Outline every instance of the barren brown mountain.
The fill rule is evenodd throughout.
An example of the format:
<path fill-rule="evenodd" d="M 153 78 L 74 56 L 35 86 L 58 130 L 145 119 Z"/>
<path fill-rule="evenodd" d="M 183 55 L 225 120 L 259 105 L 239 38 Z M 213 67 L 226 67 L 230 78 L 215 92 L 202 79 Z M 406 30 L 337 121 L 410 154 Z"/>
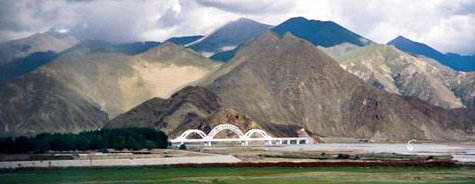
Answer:
<path fill-rule="evenodd" d="M 155 97 L 167 98 L 190 82 L 195 81 L 218 69 L 221 64 L 213 62 L 202 56 L 186 48 L 169 43 L 162 44 L 139 55 L 129 56 L 110 48 L 114 46 L 105 42 L 95 41 L 81 44 L 59 55 L 56 59 L 32 72 L 4 84 L 0 85 L 0 92 L 2 99 L 0 106 L 0 120 L 1 128 L 0 135 L 32 135 L 44 132 L 74 132 L 84 130 L 101 128 L 105 122 L 119 114 L 127 111 L 146 100 Z"/>
<path fill-rule="evenodd" d="M 219 109 L 225 108 L 235 110 L 242 116 L 247 116 L 275 135 L 291 135 L 303 128 L 310 134 L 324 136 L 347 136 L 404 139 L 413 138 L 439 140 L 458 140 L 466 138 L 466 131 L 471 129 L 475 123 L 468 120 L 474 113 L 464 116 L 464 123 L 457 123 L 451 118 L 446 118 L 443 124 L 441 119 L 432 114 L 432 106 L 420 101 L 414 102 L 410 99 L 372 87 L 357 77 L 343 70 L 335 60 L 308 42 L 295 37 L 289 33 L 282 37 L 266 31 L 253 41 L 247 43 L 237 53 L 233 60 L 225 65 L 221 69 L 199 82 L 210 90 L 191 91 L 187 93 L 210 94 L 205 96 L 217 96 Z M 207 112 L 202 116 L 209 117 L 216 113 L 216 109 L 207 109 L 196 105 L 192 110 L 176 109 L 181 116 L 177 117 L 169 116 L 167 122 L 176 121 L 173 126 L 185 126 L 188 122 L 192 122 L 197 110 Z M 135 115 L 129 112 L 113 120 L 110 126 L 116 127 L 131 126 L 130 121 L 123 121 Z M 180 96 L 181 90 L 167 101 L 173 101 Z M 160 124 L 161 119 L 155 119 L 153 125 L 146 126 L 153 126 Z M 437 109 L 441 112 L 448 113 L 445 109 Z M 163 116 L 159 110 L 156 116 Z M 135 110 L 145 109 L 139 106 Z M 230 121 L 225 119 L 221 123 Z M 211 101 L 205 100 L 206 104 Z"/>

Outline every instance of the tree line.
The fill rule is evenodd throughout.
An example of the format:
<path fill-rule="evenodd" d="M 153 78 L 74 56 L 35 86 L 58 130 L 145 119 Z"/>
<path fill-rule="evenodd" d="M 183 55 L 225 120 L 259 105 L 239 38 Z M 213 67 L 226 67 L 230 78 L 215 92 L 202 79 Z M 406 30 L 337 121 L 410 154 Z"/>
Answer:
<path fill-rule="evenodd" d="M 163 132 L 148 128 L 121 128 L 117 129 L 107 129 L 92 131 L 85 131 L 78 134 L 68 133 L 56 133 L 52 134 L 48 133 L 44 133 L 33 137 L 27 137 L 23 136 L 19 137 L 10 137 L 0 138 L 0 153 L 5 153 L 9 154 L 16 153 L 43 153 L 49 151 L 70 151 L 79 150 L 83 151 L 88 150 L 101 150 L 109 148 L 117 150 L 129 149 L 130 150 L 150 149 L 157 148 L 166 148 L 168 145 L 168 136 Z"/>

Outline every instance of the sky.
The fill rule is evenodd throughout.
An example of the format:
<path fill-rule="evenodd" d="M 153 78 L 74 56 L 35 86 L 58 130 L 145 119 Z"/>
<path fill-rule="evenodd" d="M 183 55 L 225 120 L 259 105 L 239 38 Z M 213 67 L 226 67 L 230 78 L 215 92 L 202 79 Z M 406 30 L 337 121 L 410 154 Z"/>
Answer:
<path fill-rule="evenodd" d="M 33 34 L 47 31 L 52 28 L 63 31 L 68 31 L 82 39 L 99 39 L 117 43 L 151 40 L 162 41 L 172 36 L 201 35 L 209 34 L 226 23 L 242 17 L 250 18 L 265 24 L 277 25 L 292 17 L 302 16 L 308 19 L 325 20 L 331 20 L 363 36 L 379 43 L 386 43 L 400 35 L 416 41 L 425 43 L 442 52 L 450 52 L 468 55 L 475 55 L 475 0 L 298 0 L 0 0 L 0 42 L 22 38 Z"/>

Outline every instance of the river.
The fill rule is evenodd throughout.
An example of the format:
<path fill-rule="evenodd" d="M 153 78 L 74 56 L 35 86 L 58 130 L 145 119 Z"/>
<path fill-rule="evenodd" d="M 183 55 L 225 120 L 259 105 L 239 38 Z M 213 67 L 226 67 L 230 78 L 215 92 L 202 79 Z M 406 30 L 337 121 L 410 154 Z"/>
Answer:
<path fill-rule="evenodd" d="M 330 152 L 354 152 L 377 153 L 386 153 L 409 154 L 432 155 L 452 155 L 454 160 L 462 162 L 475 162 L 475 144 L 412 144 L 414 150 L 410 151 L 407 148 L 407 144 L 390 144 L 368 143 L 347 144 L 335 143 L 326 143 L 324 144 L 294 145 L 290 145 L 275 147 L 266 147 L 270 151 L 274 150 L 277 151 L 307 151 Z"/>

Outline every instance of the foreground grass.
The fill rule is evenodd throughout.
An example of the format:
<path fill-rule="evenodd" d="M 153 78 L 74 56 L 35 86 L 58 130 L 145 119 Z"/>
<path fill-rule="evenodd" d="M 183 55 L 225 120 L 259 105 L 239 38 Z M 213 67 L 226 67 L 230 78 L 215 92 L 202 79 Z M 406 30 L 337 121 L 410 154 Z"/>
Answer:
<path fill-rule="evenodd" d="M 237 183 L 252 184 L 267 183 L 271 184 L 282 183 L 351 183 L 355 184 L 372 183 L 451 183 L 475 183 L 475 168 L 366 168 L 344 167 L 332 168 L 323 167 L 319 168 L 124 168 L 102 169 L 56 169 L 6 172 L 0 173 L 0 183 L 101 183 Z"/>

